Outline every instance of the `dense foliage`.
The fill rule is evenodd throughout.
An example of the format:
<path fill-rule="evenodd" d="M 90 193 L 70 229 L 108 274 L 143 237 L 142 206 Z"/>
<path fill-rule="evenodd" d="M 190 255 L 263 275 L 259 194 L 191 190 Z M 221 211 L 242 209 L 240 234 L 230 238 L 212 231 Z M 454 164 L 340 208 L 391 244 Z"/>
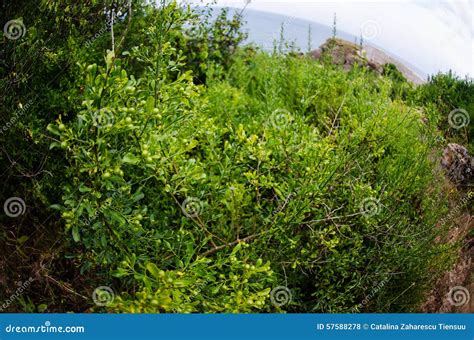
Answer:
<path fill-rule="evenodd" d="M 29 202 L 23 224 L 47 226 L 61 256 L 40 254 L 37 276 L 63 275 L 62 281 L 81 276 L 80 282 L 69 282 L 81 295 L 89 295 L 98 286 L 111 286 L 118 296 L 105 307 L 93 306 L 93 301 L 65 309 L 128 312 L 300 312 L 413 311 L 441 271 L 451 262 L 452 249 L 441 241 L 446 229 L 434 226 L 446 210 L 446 198 L 441 186 L 442 176 L 435 164 L 443 140 L 438 131 L 444 107 L 421 106 L 430 103 L 439 87 L 434 80 L 419 93 L 407 94 L 413 88 L 392 68 L 381 78 L 360 67 L 345 73 L 338 67 L 294 54 L 267 53 L 252 47 L 238 47 L 246 35 L 241 32 L 241 17 L 223 12 L 199 22 L 193 10 L 163 1 L 157 9 L 134 1 L 132 12 L 126 3 L 99 4 L 93 1 L 70 16 L 60 16 L 74 11 L 74 5 L 56 1 L 42 1 L 39 9 L 50 16 L 32 15 L 23 19 L 29 33 L 19 40 L 3 40 L 2 86 L 14 87 L 2 104 L 10 119 L 23 98 L 35 97 L 30 106 L 0 138 L 4 149 L 0 161 L 7 173 L 3 197 L 20 196 Z M 4 252 L 21 247 L 32 230 L 2 216 L 2 236 Z M 65 296 L 54 302 L 37 296 L 31 300 L 20 300 L 23 309 L 64 310 Z M 112 50 L 110 29 L 92 39 L 113 11 L 118 15 Z M 39 53 L 35 70 L 19 65 L 31 63 L 31 49 Z M 286 302 L 275 301 L 274 290 L 285 286 Z M 52 32 L 64 32 L 67 38 L 51 36 L 52 48 L 43 41 Z M 21 74 L 21 83 L 9 83 L 12 74 Z M 92 27 L 83 22 L 90 17 L 97 19 Z M 23 169 L 41 169 L 32 176 Z M 441 104 L 451 100 L 443 91 Z M 8 18 L 23 12 L 19 6 Z M 26 260 L 38 261 L 34 253 Z M 11 166 L 14 158 L 22 167 Z"/>
<path fill-rule="evenodd" d="M 433 105 L 437 111 L 441 113 L 443 117 L 442 123 L 440 125 L 446 135 L 455 140 L 465 144 L 469 144 L 471 150 L 474 150 L 474 124 L 471 123 L 474 119 L 474 83 L 472 79 L 462 79 L 451 72 L 444 74 L 438 74 L 430 77 L 428 83 L 419 88 L 415 95 L 419 104 L 427 106 Z"/>

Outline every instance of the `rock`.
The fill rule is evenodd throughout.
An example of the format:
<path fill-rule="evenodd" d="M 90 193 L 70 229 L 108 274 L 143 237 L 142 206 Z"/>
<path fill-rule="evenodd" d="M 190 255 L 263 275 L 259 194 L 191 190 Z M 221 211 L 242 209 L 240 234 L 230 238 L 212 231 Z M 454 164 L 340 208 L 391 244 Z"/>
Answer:
<path fill-rule="evenodd" d="M 329 55 L 333 63 L 342 66 L 344 70 L 348 71 L 357 64 L 358 65 L 367 67 L 369 69 L 374 71 L 379 74 L 382 74 L 383 70 L 383 66 L 372 60 L 368 60 L 360 51 L 359 46 L 345 40 L 336 38 L 330 38 L 317 49 L 310 52 L 310 56 L 315 59 L 321 59 L 324 55 Z"/>
<path fill-rule="evenodd" d="M 474 157 L 470 156 L 468 150 L 464 147 L 458 144 L 450 143 L 444 150 L 442 159 L 441 164 L 446 173 L 446 175 L 456 186 L 461 187 L 466 187 L 474 182 Z"/>
<path fill-rule="evenodd" d="M 310 52 L 308 55 L 314 59 L 321 59 L 323 55 L 330 55 L 332 60 L 336 64 L 340 65 L 346 70 L 350 70 L 356 64 L 366 67 L 378 74 L 383 74 L 384 70 L 384 65 L 390 64 L 395 66 L 396 68 L 406 79 L 415 84 L 421 84 L 427 82 L 422 76 L 418 75 L 406 62 L 399 60 L 395 57 L 380 49 L 368 44 L 364 45 L 362 51 L 360 46 L 345 40 L 337 38 L 330 38 L 317 49 Z"/>
<path fill-rule="evenodd" d="M 318 49 L 316 49 L 310 52 L 310 56 L 314 59 L 320 59 L 322 55 L 322 51 L 319 47 Z"/>

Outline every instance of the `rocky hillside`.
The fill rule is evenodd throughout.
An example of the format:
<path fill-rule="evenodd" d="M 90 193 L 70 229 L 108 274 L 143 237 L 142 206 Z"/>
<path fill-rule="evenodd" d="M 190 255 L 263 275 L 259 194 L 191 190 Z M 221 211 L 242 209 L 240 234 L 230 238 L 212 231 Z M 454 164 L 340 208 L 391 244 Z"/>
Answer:
<path fill-rule="evenodd" d="M 383 65 L 388 64 L 392 64 L 396 66 L 399 71 L 403 74 L 405 78 L 415 84 L 420 84 L 424 83 L 424 80 L 412 70 L 403 63 L 377 48 L 369 45 L 365 46 L 361 51 L 360 46 L 345 40 L 337 38 L 329 39 L 317 49 L 311 52 L 311 56 L 316 59 L 320 59 L 324 54 L 329 54 L 335 64 L 342 65 L 344 69 L 348 70 L 356 64 L 360 65 L 364 65 L 381 75 L 383 71 Z"/>

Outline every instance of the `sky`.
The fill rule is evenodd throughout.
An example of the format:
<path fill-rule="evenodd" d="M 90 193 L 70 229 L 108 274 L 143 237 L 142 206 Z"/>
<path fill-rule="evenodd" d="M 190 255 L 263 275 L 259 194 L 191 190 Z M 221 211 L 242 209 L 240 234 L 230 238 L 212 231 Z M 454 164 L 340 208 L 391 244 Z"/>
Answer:
<path fill-rule="evenodd" d="M 269 12 L 312 21 L 326 25 L 332 26 L 334 12 L 337 16 L 337 29 L 359 36 L 363 34 L 364 40 L 402 58 L 428 74 L 433 74 L 439 71 L 446 72 L 451 69 L 461 76 L 469 75 L 474 78 L 474 0 L 398 0 L 394 1 L 380 0 L 335 0 L 331 1 L 311 0 L 252 0 L 246 8 Z M 245 5 L 246 0 L 217 0 L 217 5 L 241 8 Z M 198 0 L 188 2 L 197 4 L 202 2 Z"/>

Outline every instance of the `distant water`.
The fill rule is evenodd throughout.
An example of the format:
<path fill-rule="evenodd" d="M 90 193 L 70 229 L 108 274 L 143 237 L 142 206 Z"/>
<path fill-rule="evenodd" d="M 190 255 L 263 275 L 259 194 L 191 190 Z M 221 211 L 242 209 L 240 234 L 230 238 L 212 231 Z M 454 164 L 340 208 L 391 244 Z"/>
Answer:
<path fill-rule="evenodd" d="M 333 36 L 332 27 L 309 21 L 302 19 L 266 12 L 246 9 L 243 14 L 245 24 L 244 29 L 248 34 L 247 43 L 253 43 L 261 47 L 266 50 L 273 50 L 274 42 L 280 40 L 280 31 L 283 24 L 284 35 L 286 42 L 293 42 L 295 47 L 299 49 L 303 52 L 308 52 L 308 47 L 309 27 L 311 27 L 311 49 L 316 49 L 329 38 Z M 383 51 L 388 55 L 398 60 L 423 78 L 426 78 L 427 74 L 412 64 L 387 50 L 375 45 L 371 45 Z M 341 31 L 337 31 L 337 37 L 353 42 L 357 41 L 357 45 L 359 42 L 359 37 L 349 33 Z M 238 9 L 232 9 L 230 10 L 241 11 Z"/>
<path fill-rule="evenodd" d="M 305 52 L 308 50 L 309 28 L 311 28 L 311 48 L 314 49 L 318 47 L 333 35 L 332 28 L 324 25 L 309 21 L 266 12 L 251 10 L 246 10 L 243 15 L 246 22 L 244 29 L 249 33 L 248 41 L 256 44 L 266 49 L 272 49 L 274 40 L 279 41 L 280 37 L 280 32 L 283 24 L 285 41 L 294 43 L 296 47 Z M 345 32 L 337 32 L 338 37 L 349 41 L 354 42 L 357 37 Z"/>

